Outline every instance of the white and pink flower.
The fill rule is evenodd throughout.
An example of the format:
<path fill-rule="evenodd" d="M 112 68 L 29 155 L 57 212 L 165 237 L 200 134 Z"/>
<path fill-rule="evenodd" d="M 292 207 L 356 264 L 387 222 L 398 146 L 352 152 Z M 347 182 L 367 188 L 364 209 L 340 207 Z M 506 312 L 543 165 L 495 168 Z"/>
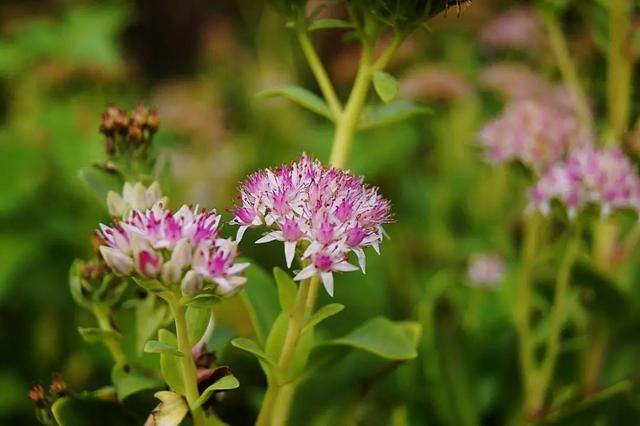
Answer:
<path fill-rule="evenodd" d="M 593 146 L 594 138 L 590 129 L 581 122 L 573 111 L 558 103 L 539 100 L 528 99 L 513 102 L 506 108 L 500 116 L 486 124 L 479 134 L 479 141 L 485 150 L 485 155 L 491 163 L 498 164 L 517 160 L 539 172 L 543 172 L 553 164 L 564 159 L 571 150 Z"/>
<path fill-rule="evenodd" d="M 592 203 L 600 205 L 602 215 L 607 216 L 615 209 L 631 209 L 636 211 L 640 210 L 640 178 L 630 159 L 619 149 L 598 149 L 591 148 L 578 150 L 572 153 L 566 162 L 556 164 L 547 173 L 543 175 L 530 192 L 531 206 L 545 214 L 549 213 L 551 200 L 555 199 L 561 202 L 567 209 L 570 217 L 574 217 L 579 210 L 587 204 Z"/>
<path fill-rule="evenodd" d="M 111 226 L 101 225 L 99 233 L 104 242 L 100 251 L 106 263 L 117 275 L 124 276 L 134 275 L 144 279 L 157 279 L 166 285 L 181 285 L 184 293 L 193 294 L 201 290 L 204 286 L 211 285 L 219 295 L 231 295 L 240 289 L 247 280 L 241 274 L 248 264 L 235 262 L 238 254 L 236 241 L 219 238 L 219 228 L 221 217 L 213 210 L 207 210 L 182 206 L 178 211 L 173 212 L 165 208 L 163 199 L 146 210 L 131 210 L 125 218 L 116 221 Z"/>
<path fill-rule="evenodd" d="M 333 296 L 333 272 L 343 272 L 359 269 L 348 261 L 350 253 L 354 253 L 363 272 L 365 271 L 365 247 L 372 247 L 378 252 L 383 236 L 382 224 L 390 222 L 390 203 L 378 194 L 377 189 L 365 185 L 362 178 L 355 177 L 346 171 L 325 167 L 318 161 L 303 155 L 298 161 L 286 166 L 259 171 L 248 178 L 239 191 L 241 203 L 236 210 L 232 223 L 239 225 L 238 239 L 248 227 L 265 226 L 270 229 L 257 243 L 283 241 L 287 266 L 291 267 L 298 248 L 307 265 L 293 278 L 300 281 L 316 275 L 320 276 L 328 293 Z"/>

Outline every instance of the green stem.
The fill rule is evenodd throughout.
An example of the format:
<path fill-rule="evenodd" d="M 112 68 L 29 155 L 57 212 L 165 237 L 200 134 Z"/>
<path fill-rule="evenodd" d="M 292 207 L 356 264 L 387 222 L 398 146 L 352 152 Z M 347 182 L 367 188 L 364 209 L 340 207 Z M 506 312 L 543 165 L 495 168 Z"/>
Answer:
<path fill-rule="evenodd" d="M 314 275 L 312 278 L 302 281 L 299 287 L 295 305 L 290 315 L 286 337 L 278 363 L 279 370 L 286 376 L 288 372 L 295 353 L 296 346 L 300 336 L 300 332 L 304 324 L 307 297 L 309 292 L 310 282 L 319 278 Z"/>
<path fill-rule="evenodd" d="M 99 304 L 93 304 L 92 311 L 99 325 L 100 329 L 110 332 L 115 332 L 111 322 L 109 309 L 103 305 Z M 114 337 L 108 337 L 104 342 L 116 364 L 117 363 L 123 363 L 126 361 L 126 357 L 118 339 Z"/>
<path fill-rule="evenodd" d="M 609 43 L 607 77 L 607 87 L 608 119 L 614 136 L 618 141 L 628 129 L 629 123 L 630 101 L 632 94 L 632 60 L 625 51 L 631 29 L 631 16 L 632 2 L 628 0 L 609 0 Z"/>
<path fill-rule="evenodd" d="M 173 298 L 167 299 L 175 321 L 178 345 L 178 350 L 184 355 L 180 358 L 185 391 L 185 396 L 190 407 L 194 404 L 199 397 L 199 393 L 197 385 L 197 375 L 195 363 L 191 354 L 192 348 L 189 341 L 185 307 Z M 191 409 L 192 418 L 194 426 L 205 426 L 205 417 L 202 408 Z"/>
<path fill-rule="evenodd" d="M 332 84 L 324 67 L 311 41 L 307 30 L 304 24 L 299 24 L 297 32 L 298 39 L 306 59 L 325 99 L 335 119 L 342 114 L 342 106 L 337 96 Z"/>
<path fill-rule="evenodd" d="M 536 384 L 536 391 L 532 400 L 534 411 L 542 408 L 547 391 L 551 383 L 557 360 L 560 347 L 560 337 L 566 321 L 569 300 L 568 293 L 571 277 L 571 271 L 579 252 L 580 244 L 580 231 L 576 224 L 577 229 L 574 232 L 565 251 L 556 280 L 554 296 L 554 303 L 552 309 L 549 328 L 549 334 L 547 338 L 546 345 L 545 355 L 540 368 Z"/>
<path fill-rule="evenodd" d="M 523 392 L 525 400 L 525 409 L 529 411 L 532 385 L 531 381 L 535 374 L 535 368 L 533 356 L 534 343 L 532 334 L 530 321 L 533 302 L 533 266 L 538 248 L 540 228 L 542 219 L 539 215 L 535 214 L 526 218 L 524 236 L 519 273 L 517 279 L 517 297 L 514 307 L 514 317 L 519 343 L 519 359 Z"/>
<path fill-rule="evenodd" d="M 287 424 L 291 407 L 297 386 L 295 382 L 284 385 L 281 389 L 274 407 L 271 426 L 282 426 Z"/>
<path fill-rule="evenodd" d="M 338 168 L 345 168 L 348 158 L 358 126 L 372 79 L 374 72 L 384 69 L 386 67 L 403 40 L 402 36 L 396 34 L 392 42 L 377 60 L 373 63 L 373 43 L 364 43 L 362 54 L 354 84 L 345 108 L 343 114 L 339 116 L 336 123 L 336 127 L 330 159 L 330 164 Z"/>
<path fill-rule="evenodd" d="M 295 352 L 296 347 L 307 313 L 307 304 L 310 288 L 317 287 L 318 276 L 313 276 L 312 278 L 302 281 L 299 286 L 295 305 L 289 316 L 289 321 L 285 339 L 279 359 L 277 367 L 279 375 L 286 380 L 288 379 L 289 371 Z M 295 387 L 285 392 L 285 389 L 292 383 L 281 384 L 274 378 L 270 378 L 268 382 L 268 388 L 256 422 L 256 426 L 269 426 L 273 424 L 276 417 L 287 419 L 293 397 L 285 393 L 295 391 Z"/>
<path fill-rule="evenodd" d="M 592 123 L 592 117 L 588 103 L 580 82 L 575 64 L 571 58 L 565 37 L 555 16 L 549 13 L 542 13 L 543 21 L 547 29 L 549 44 L 564 83 L 569 91 L 578 116 L 583 123 L 590 126 Z"/>

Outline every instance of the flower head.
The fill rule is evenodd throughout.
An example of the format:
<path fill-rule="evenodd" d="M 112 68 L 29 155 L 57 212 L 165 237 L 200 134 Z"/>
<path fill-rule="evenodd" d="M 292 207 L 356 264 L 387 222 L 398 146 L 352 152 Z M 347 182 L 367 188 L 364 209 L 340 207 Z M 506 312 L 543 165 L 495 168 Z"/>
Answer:
<path fill-rule="evenodd" d="M 480 144 L 485 148 L 486 155 L 491 163 L 496 164 L 518 160 L 537 171 L 544 171 L 552 164 L 563 159 L 570 150 L 582 147 L 587 147 L 593 145 L 593 137 L 591 131 L 582 124 L 573 111 L 555 103 L 529 99 L 517 101 L 510 104 L 500 116 L 486 124 L 479 134 Z"/>
<path fill-rule="evenodd" d="M 619 149 L 605 149 L 601 150 L 590 148 L 576 151 L 563 163 L 556 164 L 543 175 L 531 191 L 530 197 L 532 207 L 538 209 L 544 214 L 548 214 L 551 200 L 555 199 L 561 202 L 568 210 L 570 217 L 574 217 L 578 210 L 588 203 L 595 203 L 601 205 L 601 213 L 606 216 L 614 209 L 623 208 L 630 208 L 637 211 L 640 207 L 640 178 L 628 157 Z"/>
<path fill-rule="evenodd" d="M 106 263 L 117 275 L 124 276 L 134 275 L 144 279 L 157 279 L 166 285 L 181 284 L 183 293 L 192 294 L 207 286 L 211 286 L 219 295 L 229 295 L 235 293 L 247 280 L 239 274 L 249 265 L 245 263 L 234 263 L 238 254 L 236 241 L 218 238 L 220 217 L 215 210 L 207 210 L 182 206 L 176 213 L 166 209 L 162 200 L 146 210 L 131 210 L 126 219 L 116 221 L 110 226 L 101 225 L 100 234 L 104 241 L 100 251 Z"/>
<path fill-rule="evenodd" d="M 471 257 L 467 273 L 470 285 L 478 287 L 495 287 L 504 279 L 505 263 L 502 257 L 493 253 L 484 253 L 482 254 L 478 254 Z"/>
<path fill-rule="evenodd" d="M 390 222 L 390 203 L 378 194 L 377 189 L 365 185 L 362 178 L 355 177 L 346 171 L 325 167 L 318 161 L 303 155 L 298 161 L 286 166 L 259 171 L 248 178 L 243 184 L 240 190 L 241 203 L 236 210 L 232 223 L 240 225 L 239 239 L 247 227 L 265 226 L 271 230 L 256 242 L 264 243 L 276 240 L 283 242 L 286 262 L 290 268 L 299 245 L 303 250 L 301 258 L 307 261 L 307 266 L 295 276 L 295 280 L 301 280 L 316 275 L 320 276 L 328 293 L 333 295 L 333 272 L 354 270 L 359 268 L 348 262 L 349 253 L 355 253 L 361 269 L 365 270 L 364 248 L 373 247 L 377 252 L 383 237 L 382 224 Z"/>

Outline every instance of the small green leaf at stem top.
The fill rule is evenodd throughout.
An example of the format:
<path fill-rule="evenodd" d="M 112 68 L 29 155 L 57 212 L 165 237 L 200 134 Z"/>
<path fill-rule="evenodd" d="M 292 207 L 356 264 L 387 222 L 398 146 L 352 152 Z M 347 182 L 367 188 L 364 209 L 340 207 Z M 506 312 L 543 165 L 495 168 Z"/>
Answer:
<path fill-rule="evenodd" d="M 215 391 L 228 390 L 239 388 L 240 384 L 236 377 L 232 375 L 226 375 L 218 380 L 203 391 L 201 395 L 194 403 L 191 408 L 192 410 L 199 408 L 203 404 L 212 396 Z"/>
<path fill-rule="evenodd" d="M 337 303 L 331 303 L 323 306 L 310 317 L 306 324 L 301 331 L 301 333 L 304 333 L 326 319 L 340 312 L 344 309 L 344 305 Z"/>
<path fill-rule="evenodd" d="M 176 347 L 160 341 L 152 340 L 145 343 L 144 352 L 149 353 L 158 353 L 175 356 L 176 357 L 181 357 L 185 355 L 182 352 L 178 351 Z"/>
<path fill-rule="evenodd" d="M 78 331 L 82 337 L 85 342 L 90 343 L 98 342 L 102 342 L 107 339 L 120 339 L 121 335 L 117 332 L 112 330 L 106 330 L 99 328 L 88 328 L 78 327 Z"/>
<path fill-rule="evenodd" d="M 236 338 L 231 341 L 231 344 L 235 347 L 250 353 L 254 355 L 258 358 L 268 362 L 270 362 L 266 354 L 259 344 L 251 339 L 245 338 L 239 337 L 241 338 Z"/>
<path fill-rule="evenodd" d="M 334 118 L 327 104 L 316 94 L 302 87 L 290 85 L 284 85 L 269 89 L 268 89 L 258 93 L 258 96 L 263 97 L 281 96 L 286 98 L 315 113 L 320 115 L 332 121 Z"/>
<path fill-rule="evenodd" d="M 289 274 L 285 271 L 277 267 L 273 271 L 274 277 L 277 284 L 279 301 L 283 312 L 290 313 L 293 309 L 295 304 L 297 292 L 297 286 Z"/>
<path fill-rule="evenodd" d="M 399 91 L 399 84 L 397 80 L 391 75 L 383 71 L 376 71 L 373 75 L 373 82 L 376 92 L 383 102 L 388 103 L 394 99 L 397 95 Z"/>
<path fill-rule="evenodd" d="M 369 129 L 392 124 L 418 115 L 429 114 L 433 111 L 427 107 L 416 104 L 412 102 L 398 100 L 385 105 L 367 108 L 363 113 L 359 126 L 360 129 Z"/>

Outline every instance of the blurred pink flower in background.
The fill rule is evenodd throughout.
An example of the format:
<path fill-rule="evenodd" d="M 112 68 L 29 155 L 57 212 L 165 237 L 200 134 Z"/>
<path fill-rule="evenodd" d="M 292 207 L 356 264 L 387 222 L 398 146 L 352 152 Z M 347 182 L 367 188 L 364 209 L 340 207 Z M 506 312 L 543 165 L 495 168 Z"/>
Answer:
<path fill-rule="evenodd" d="M 542 23 L 533 8 L 525 6 L 519 6 L 509 10 L 495 18 L 481 28 L 479 35 L 479 42 L 481 46 L 489 50 L 500 50 L 505 49 L 526 51 L 533 50 L 538 50 L 544 45 L 545 39 L 545 33 Z"/>
<path fill-rule="evenodd" d="M 420 99 L 440 101 L 453 101 L 467 98 L 474 95 L 474 87 L 460 74 L 446 65 L 428 65 L 415 68 L 402 77 L 400 90 L 404 98 L 413 99 Z"/>
<path fill-rule="evenodd" d="M 505 272 L 505 261 L 501 256 L 495 253 L 480 253 L 470 257 L 467 275 L 470 286 L 479 287 L 493 288 L 499 285 L 503 281 Z"/>
<path fill-rule="evenodd" d="M 575 151 L 565 162 L 554 165 L 538 182 L 531 191 L 531 207 L 540 211 L 544 214 L 549 214 L 551 200 L 555 199 L 559 201 L 567 208 L 569 217 L 574 217 L 578 211 L 588 203 L 600 204 L 602 216 L 608 216 L 614 209 L 627 208 L 638 211 L 640 207 L 640 179 L 634 165 L 621 149 L 601 149 L 589 148 Z"/>
<path fill-rule="evenodd" d="M 516 101 L 506 107 L 500 116 L 485 125 L 479 135 L 479 140 L 484 149 L 487 158 L 493 165 L 517 160 L 539 172 L 543 171 L 556 162 L 562 160 L 572 149 L 590 146 L 595 142 L 592 133 L 588 127 L 581 123 L 575 113 L 561 104 L 530 99 Z"/>

